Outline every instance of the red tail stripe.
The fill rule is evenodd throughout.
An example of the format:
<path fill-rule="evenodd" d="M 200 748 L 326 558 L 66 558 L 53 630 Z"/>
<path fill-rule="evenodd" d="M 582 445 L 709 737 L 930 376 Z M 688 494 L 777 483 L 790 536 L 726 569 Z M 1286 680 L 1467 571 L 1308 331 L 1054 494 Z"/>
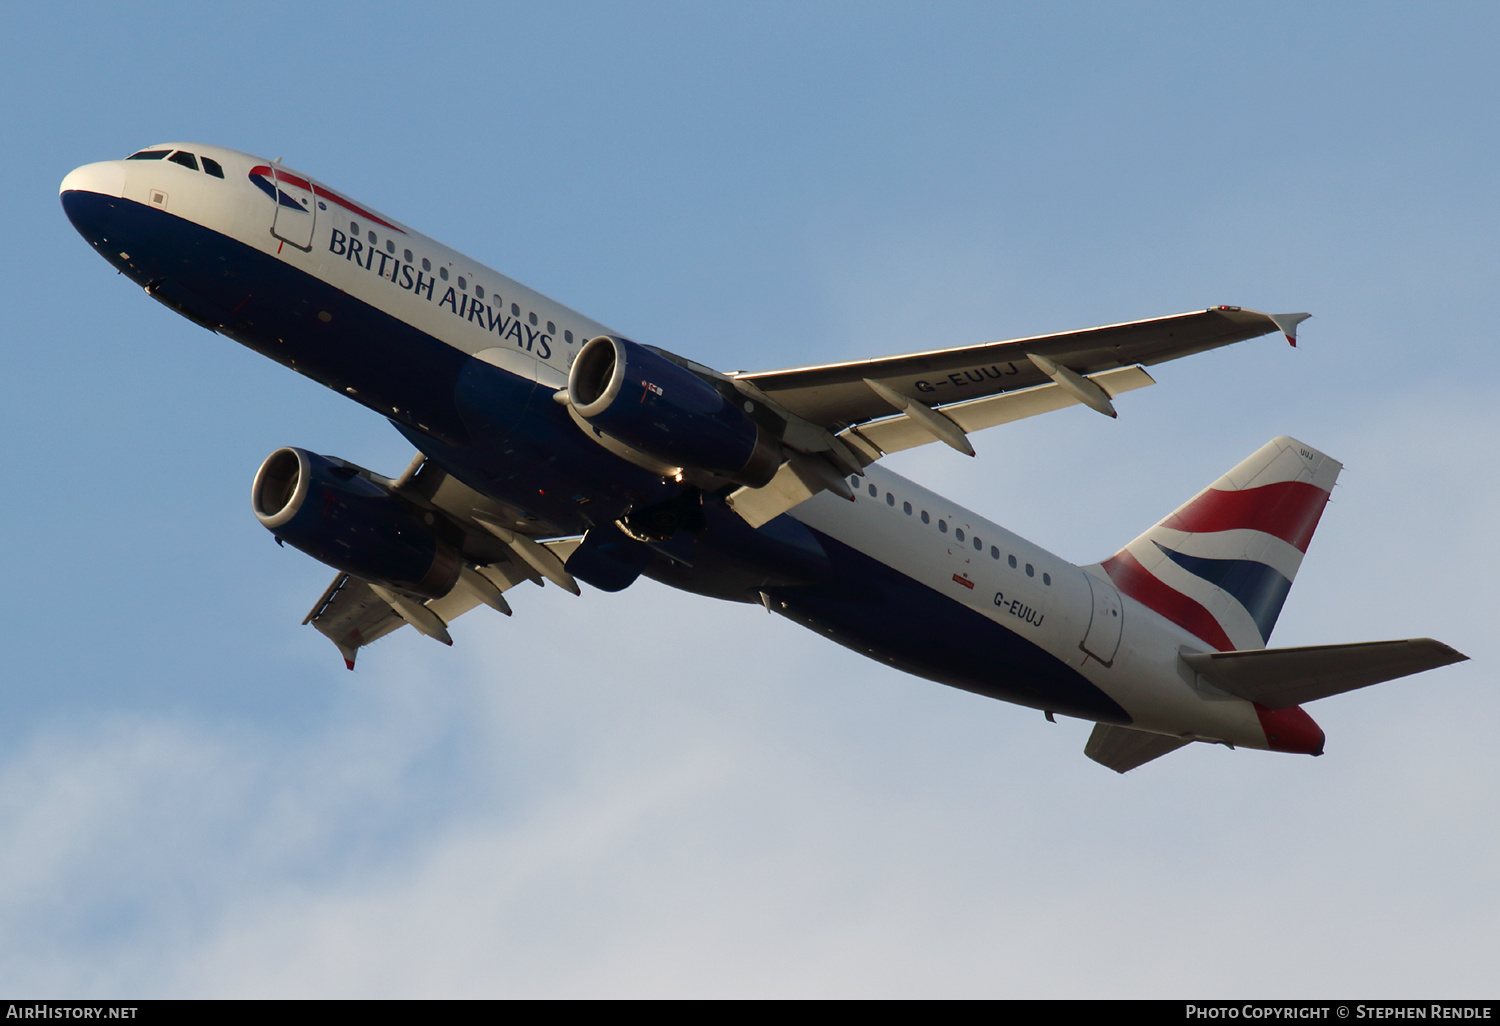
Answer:
<path fill-rule="evenodd" d="M 1123 550 L 1102 563 L 1104 569 L 1122 592 L 1190 632 L 1219 651 L 1231 650 L 1235 647 L 1214 616 L 1202 605 L 1156 578 L 1127 550 Z"/>
<path fill-rule="evenodd" d="M 1329 497 L 1328 492 L 1309 483 L 1287 481 L 1239 491 L 1208 490 L 1162 522 L 1163 527 L 1186 532 L 1213 532 L 1237 529 L 1257 530 L 1278 537 L 1305 553 Z"/>

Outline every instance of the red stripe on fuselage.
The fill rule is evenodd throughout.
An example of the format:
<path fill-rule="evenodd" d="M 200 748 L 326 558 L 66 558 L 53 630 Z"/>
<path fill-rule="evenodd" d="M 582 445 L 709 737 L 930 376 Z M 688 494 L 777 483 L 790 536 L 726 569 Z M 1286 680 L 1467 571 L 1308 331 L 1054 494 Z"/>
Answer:
<path fill-rule="evenodd" d="M 1231 650 L 1235 647 L 1213 615 L 1202 605 L 1156 578 L 1128 551 L 1123 550 L 1101 564 L 1118 588 L 1127 595 L 1190 632 L 1219 651 Z"/>
<path fill-rule="evenodd" d="M 354 214 L 387 228 L 405 234 L 403 230 L 362 208 L 343 197 L 321 186 L 286 172 L 278 170 L 275 175 L 275 180 L 282 181 L 312 193 L 317 197 L 330 200 Z M 260 165 L 251 170 L 250 175 L 272 176 L 272 169 L 266 165 Z"/>
<path fill-rule="evenodd" d="M 1278 537 L 1305 553 L 1330 494 L 1307 482 L 1287 481 L 1239 491 L 1208 490 L 1162 522 L 1163 527 L 1190 533 L 1246 529 L 1260 531 Z"/>

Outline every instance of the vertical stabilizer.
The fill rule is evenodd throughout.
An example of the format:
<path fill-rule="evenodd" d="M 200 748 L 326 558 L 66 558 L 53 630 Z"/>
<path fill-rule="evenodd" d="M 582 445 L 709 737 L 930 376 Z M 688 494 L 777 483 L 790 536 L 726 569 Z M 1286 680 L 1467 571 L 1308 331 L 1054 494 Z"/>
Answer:
<path fill-rule="evenodd" d="M 1342 465 L 1307 445 L 1283 436 L 1270 442 L 1099 566 L 1122 592 L 1188 630 L 1218 651 L 1264 649 Z"/>

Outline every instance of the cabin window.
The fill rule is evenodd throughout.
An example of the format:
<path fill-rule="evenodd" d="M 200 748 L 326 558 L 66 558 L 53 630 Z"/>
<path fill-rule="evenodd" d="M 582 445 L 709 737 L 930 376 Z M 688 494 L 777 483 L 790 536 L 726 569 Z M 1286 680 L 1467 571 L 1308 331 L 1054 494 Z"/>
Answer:
<path fill-rule="evenodd" d="M 350 231 L 351 235 L 357 237 L 360 233 L 360 225 L 356 222 L 350 222 Z"/>
<path fill-rule="evenodd" d="M 195 156 L 185 151 L 175 151 L 168 160 L 195 171 L 199 170 L 198 164 Z"/>
<path fill-rule="evenodd" d="M 928 511 L 923 510 L 920 515 L 921 522 L 925 524 L 930 524 L 930 519 Z"/>
<path fill-rule="evenodd" d="M 205 156 L 201 158 L 204 171 L 211 176 L 223 179 L 225 178 L 222 167 L 219 163 L 211 158 Z"/>
<path fill-rule="evenodd" d="M 960 542 L 964 541 L 965 537 L 964 531 L 961 529 L 956 529 L 955 534 L 956 540 Z"/>
<path fill-rule="evenodd" d="M 485 291 L 482 285 L 476 284 L 475 293 L 476 298 L 483 299 L 485 295 Z"/>
<path fill-rule="evenodd" d="M 431 272 L 431 264 L 429 259 L 424 257 L 421 262 L 422 270 L 426 272 Z"/>
<path fill-rule="evenodd" d="M 537 315 L 533 312 L 529 312 L 528 316 L 529 318 L 529 323 L 533 326 L 538 326 L 538 319 Z"/>
<path fill-rule="evenodd" d="M 887 506 L 894 507 L 895 503 L 894 494 L 887 492 L 886 496 Z"/>
<path fill-rule="evenodd" d="M 166 150 L 143 150 L 133 154 L 125 159 L 132 160 L 159 160 L 164 158 L 172 151 Z"/>
<path fill-rule="evenodd" d="M 903 510 L 906 515 L 910 515 L 913 513 L 913 509 L 912 505 L 908 502 L 903 502 Z"/>
<path fill-rule="evenodd" d="M 998 548 L 995 546 L 991 546 L 990 550 L 990 554 L 993 559 L 997 560 L 1001 557 Z"/>
<path fill-rule="evenodd" d="M 948 528 L 945 520 L 940 519 L 938 522 L 938 526 L 940 533 L 947 533 Z"/>
<path fill-rule="evenodd" d="M 550 321 L 546 322 L 546 330 L 549 335 L 555 335 L 556 331 L 554 323 Z"/>
<path fill-rule="evenodd" d="M 983 545 L 981 539 L 976 536 L 972 540 L 973 546 L 976 551 L 982 551 Z"/>
<path fill-rule="evenodd" d="M 467 290 L 467 283 L 464 276 L 459 276 L 457 280 L 458 288 L 465 291 Z"/>
<path fill-rule="evenodd" d="M 394 254 L 395 250 L 395 246 L 393 240 L 387 239 L 385 247 L 388 254 Z"/>
<path fill-rule="evenodd" d="M 449 272 L 446 266 L 438 268 L 441 279 L 445 281 L 449 279 Z"/>
<path fill-rule="evenodd" d="M 1051 585 L 1051 581 L 1050 574 L 1046 573 L 1042 573 L 1043 581 L 1044 585 L 1049 586 Z"/>
<path fill-rule="evenodd" d="M 569 330 L 564 331 L 565 342 L 568 344 L 572 344 L 574 340 L 573 333 Z"/>
<path fill-rule="evenodd" d="M 1025 572 L 1028 577 L 1035 577 L 1035 571 L 1033 565 L 1028 563 L 1025 567 Z"/>
<path fill-rule="evenodd" d="M 1017 568 L 1017 558 L 1013 554 L 1008 556 L 1008 563 L 1009 567 L 1013 569 Z"/>
<path fill-rule="evenodd" d="M 874 497 L 878 495 L 878 490 L 876 485 L 870 484 L 868 487 L 868 492 L 871 497 Z"/>
<path fill-rule="evenodd" d="M 378 241 L 376 233 L 371 229 L 367 234 L 368 241 L 373 247 Z"/>

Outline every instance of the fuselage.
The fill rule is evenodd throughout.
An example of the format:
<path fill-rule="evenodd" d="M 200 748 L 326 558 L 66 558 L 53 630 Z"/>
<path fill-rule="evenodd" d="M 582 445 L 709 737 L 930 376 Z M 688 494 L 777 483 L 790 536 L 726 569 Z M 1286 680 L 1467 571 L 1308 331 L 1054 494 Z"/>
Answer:
<path fill-rule="evenodd" d="M 247 154 L 206 145 L 164 144 L 129 159 L 85 165 L 64 178 L 61 201 L 74 225 L 104 258 L 165 305 L 377 411 L 452 476 L 502 505 L 535 537 L 567 536 L 673 500 L 686 486 L 613 454 L 585 434 L 553 396 L 566 386 L 573 359 L 585 342 L 609 329 L 299 172 Z M 1269 741 L 1265 710 L 1204 685 L 1179 657 L 1211 648 L 1201 638 L 1120 592 L 1100 568 L 1074 565 L 876 464 L 852 479 L 853 503 L 824 490 L 758 531 L 737 520 L 714 495 L 703 497 L 708 520 L 687 549 L 662 555 L 645 572 L 675 586 L 722 598 L 757 602 L 870 657 L 932 680 L 1037 709 L 1155 732 L 1257 748 L 1308 751 L 1322 742 L 1287 727 L 1280 742 Z"/>

